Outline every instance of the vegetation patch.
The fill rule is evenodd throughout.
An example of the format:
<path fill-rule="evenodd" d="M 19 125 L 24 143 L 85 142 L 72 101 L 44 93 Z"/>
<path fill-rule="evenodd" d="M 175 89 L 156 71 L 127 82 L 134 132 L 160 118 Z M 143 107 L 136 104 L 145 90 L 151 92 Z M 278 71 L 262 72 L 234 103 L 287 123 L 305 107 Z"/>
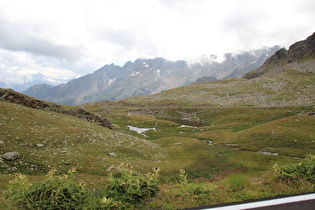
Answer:
<path fill-rule="evenodd" d="M 130 164 L 120 164 L 118 168 L 120 172 L 119 176 L 109 175 L 109 184 L 106 184 L 104 189 L 99 191 L 91 190 L 85 187 L 85 182 L 77 183 L 74 178 L 75 169 L 71 169 L 65 174 L 58 175 L 55 169 L 50 170 L 46 178 L 43 182 L 32 184 L 24 174 L 17 174 L 15 179 L 10 183 L 6 197 L 10 203 L 9 205 L 25 209 L 128 209 L 143 205 L 144 202 L 153 198 L 159 192 L 159 185 L 158 178 L 160 169 L 157 167 L 154 168 L 152 174 L 151 172 L 143 176 L 135 174 Z"/>
<path fill-rule="evenodd" d="M 275 165 L 274 167 L 275 171 L 277 174 L 279 179 L 283 180 L 298 181 L 301 179 L 308 181 L 314 184 L 315 182 L 315 160 L 314 156 L 310 156 L 306 161 L 298 163 L 293 164 L 289 164 L 281 166 Z"/>
<path fill-rule="evenodd" d="M 27 179 L 25 175 L 19 174 L 16 175 L 16 179 L 11 182 L 8 192 L 7 196 L 17 207 L 25 209 L 83 209 L 87 206 L 89 194 L 87 190 L 83 187 L 83 183 L 79 184 L 75 183 L 72 178 L 74 170 L 70 170 L 67 174 L 59 175 L 61 176 L 56 175 L 56 170 L 51 170 L 48 174 L 46 180 L 42 183 L 31 184 Z"/>

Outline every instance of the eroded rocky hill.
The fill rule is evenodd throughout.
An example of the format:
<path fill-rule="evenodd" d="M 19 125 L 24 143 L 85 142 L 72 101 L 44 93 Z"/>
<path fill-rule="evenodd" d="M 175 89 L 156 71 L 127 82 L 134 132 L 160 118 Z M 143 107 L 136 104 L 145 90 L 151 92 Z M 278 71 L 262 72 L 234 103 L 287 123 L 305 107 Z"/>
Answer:
<path fill-rule="evenodd" d="M 24 106 L 36 109 L 39 109 L 52 111 L 69 115 L 74 116 L 79 118 L 108 128 L 113 129 L 113 127 L 110 122 L 106 119 L 88 112 L 80 108 L 74 109 L 68 109 L 56 104 L 42 101 L 35 98 L 31 97 L 25 95 L 14 91 L 10 89 L 4 89 L 0 88 L 0 100 L 12 103 L 24 105 Z"/>
<path fill-rule="evenodd" d="M 295 43 L 288 48 L 290 49 L 287 50 L 283 48 L 277 51 L 274 55 L 267 59 L 265 63 L 262 66 L 255 70 L 251 71 L 244 75 L 244 78 L 250 79 L 264 75 L 272 75 L 283 71 L 292 69 L 307 73 L 315 73 L 315 33 L 314 33 L 306 39 Z"/>

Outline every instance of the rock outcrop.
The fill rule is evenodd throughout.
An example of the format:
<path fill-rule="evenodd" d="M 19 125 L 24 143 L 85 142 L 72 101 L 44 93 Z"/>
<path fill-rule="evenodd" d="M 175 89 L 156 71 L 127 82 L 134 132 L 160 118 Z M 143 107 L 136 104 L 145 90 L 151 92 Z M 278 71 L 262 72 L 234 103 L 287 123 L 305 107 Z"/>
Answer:
<path fill-rule="evenodd" d="M 287 50 L 283 48 L 277 51 L 274 55 L 267 59 L 265 63 L 259 68 L 249 72 L 243 76 L 245 78 L 250 79 L 258 77 L 262 75 L 270 75 L 284 71 L 292 69 L 297 70 L 302 72 L 315 73 L 315 33 L 314 33 L 306 39 L 295 43 L 288 48 L 290 49 Z"/>
<path fill-rule="evenodd" d="M 12 103 L 19 104 L 32 108 L 37 109 L 41 109 L 66 114 L 77 117 L 84 120 L 112 129 L 113 129 L 113 127 L 110 122 L 106 119 L 100 116 L 95 115 L 84 110 L 80 108 L 78 109 L 70 109 L 62 108 L 60 105 L 48 102 L 42 101 L 32 97 L 16 92 L 10 89 L 4 89 L 0 88 L 0 100 L 5 101 Z"/>

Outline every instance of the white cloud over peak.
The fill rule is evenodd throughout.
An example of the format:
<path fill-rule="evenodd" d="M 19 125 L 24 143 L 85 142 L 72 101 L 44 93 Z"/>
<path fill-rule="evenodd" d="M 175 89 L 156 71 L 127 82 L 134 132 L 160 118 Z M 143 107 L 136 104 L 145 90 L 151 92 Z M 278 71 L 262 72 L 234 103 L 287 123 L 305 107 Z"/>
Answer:
<path fill-rule="evenodd" d="M 219 1 L 203 0 L 69 0 L 43 0 L 16 0 L 0 1 L 0 59 L 1 73 L 9 75 L 21 75 L 25 72 L 33 73 L 40 72 L 49 77 L 71 78 L 93 72 L 104 64 L 113 63 L 122 65 L 129 60 L 144 58 L 163 57 L 170 60 L 188 59 L 205 54 L 222 54 L 228 52 L 247 51 L 266 46 L 280 45 L 287 47 L 297 41 L 304 39 L 314 32 L 315 25 L 314 0 L 237 0 L 223 0 Z M 15 78 L 6 76 L 8 81 Z"/>

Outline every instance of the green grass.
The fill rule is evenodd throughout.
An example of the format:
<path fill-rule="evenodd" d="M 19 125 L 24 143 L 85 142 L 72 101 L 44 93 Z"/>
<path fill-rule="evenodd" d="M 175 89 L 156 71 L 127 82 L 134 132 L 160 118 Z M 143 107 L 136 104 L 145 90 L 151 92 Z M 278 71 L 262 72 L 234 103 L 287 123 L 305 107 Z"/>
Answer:
<path fill-rule="evenodd" d="M 21 172 L 30 175 L 29 179 L 34 183 L 42 181 L 48 170 L 55 168 L 64 173 L 75 166 L 79 172 L 74 178 L 80 182 L 84 180 L 90 189 L 103 189 L 108 182 L 107 175 L 111 173 L 110 169 L 121 162 L 133 164 L 135 172 L 146 173 L 156 166 L 161 167 L 160 186 L 161 190 L 157 197 L 147 203 L 144 208 L 177 209 L 254 199 L 271 196 L 314 191 L 313 185 L 303 179 L 299 184 L 274 181 L 273 165 L 298 164 L 302 158 L 315 153 L 314 143 L 315 139 L 315 117 L 307 114 L 315 111 L 313 94 L 310 94 L 314 87 L 314 75 L 292 72 L 280 74 L 276 77 L 268 77 L 252 80 L 237 79 L 197 84 L 163 92 L 154 96 L 140 97 L 113 102 L 103 102 L 81 105 L 84 109 L 107 118 L 114 125 L 115 130 L 108 129 L 71 116 L 49 111 L 32 109 L 0 101 L 0 141 L 0 154 L 11 151 L 18 151 L 22 156 L 16 161 L 4 161 L 5 167 L 0 167 L 0 190 L 4 191 L 9 180 L 13 180 L 15 172 Z M 128 125 L 144 128 L 155 128 L 156 131 L 151 130 L 142 135 L 128 129 Z M 186 171 L 188 184 L 178 183 L 178 172 L 183 169 Z M 269 105 L 310 104 L 306 106 L 287 106 L 255 107 L 247 105 L 265 105 L 261 101 Z M 169 108 L 155 108 L 133 109 L 142 106 L 168 106 Z M 0 208 L 9 208 L 9 204 L 1 197 Z M 278 155 L 267 155 L 260 152 L 278 153 Z M 9 166 L 17 171 L 7 171 Z M 247 100 L 245 95 L 256 100 Z M 186 124 L 193 127 L 179 127 Z M 41 148 L 35 144 L 45 144 Z M 214 107 L 205 109 L 205 105 Z M 214 144 L 207 144 L 210 139 Z M 192 109 L 186 106 L 197 106 Z M 109 156 L 113 152 L 117 156 Z M 292 92 L 297 93 L 293 98 Z"/>
<path fill-rule="evenodd" d="M 165 182 L 158 197 L 147 205 L 164 209 L 185 208 L 215 204 L 226 202 L 232 202 L 300 192 L 313 191 L 312 185 L 304 181 L 299 187 L 281 182 L 277 183 L 272 179 L 273 175 L 272 169 L 275 164 L 297 163 L 301 160 L 294 157 L 304 157 L 315 152 L 314 148 L 310 145 L 311 139 L 314 139 L 314 117 L 306 114 L 315 111 L 314 106 L 257 107 L 211 108 L 159 108 L 116 111 L 110 118 L 115 125 L 119 125 L 118 130 L 134 135 L 138 135 L 126 128 L 128 124 L 142 128 L 149 127 L 154 127 L 157 131 L 149 131 L 144 138 L 161 146 L 167 154 L 162 167 L 162 172 Z M 176 179 L 174 172 L 185 168 L 190 182 L 198 182 L 183 188 L 174 183 Z M 278 155 L 266 155 L 258 152 L 265 152 L 278 153 Z M 198 126 L 194 128 L 190 127 L 180 128 L 182 124 Z M 209 145 L 205 140 L 213 140 L 213 145 Z M 298 144 L 294 141 L 298 138 Z M 197 180 L 208 180 L 201 182 Z"/>
<path fill-rule="evenodd" d="M 267 166 L 270 167 L 278 160 L 286 162 L 286 158 L 282 156 L 268 156 L 258 153 L 253 153 L 261 150 L 267 152 L 278 153 L 285 156 L 290 156 L 303 157 L 314 152 L 313 148 L 308 148 L 306 142 L 313 137 L 314 133 L 311 128 L 314 117 L 310 116 L 300 116 L 304 119 L 308 119 L 300 124 L 295 124 L 294 117 L 303 114 L 314 111 L 313 106 L 299 107 L 241 108 L 187 108 L 149 109 L 125 111 L 116 112 L 116 117 L 112 116 L 111 120 L 114 124 L 121 125 L 117 128 L 123 132 L 140 136 L 133 131 L 128 130 L 127 125 L 136 126 L 142 128 L 156 128 L 156 131 L 148 131 L 144 138 L 162 146 L 167 151 L 168 159 L 164 164 L 166 171 L 172 171 L 184 168 L 194 177 L 203 176 L 209 177 L 219 171 L 223 171 L 235 167 L 243 167 L 248 168 L 253 171 L 265 170 Z M 275 132 L 274 140 L 267 136 L 271 126 L 276 130 L 281 130 L 283 127 L 277 128 L 276 124 L 290 128 L 297 127 L 300 131 L 296 129 L 292 131 L 292 139 L 298 137 L 302 139 L 307 139 L 304 143 L 294 149 L 290 147 L 284 148 L 282 143 L 287 140 L 283 138 L 279 139 Z M 180 127 L 181 123 L 192 124 L 203 124 L 199 127 Z M 214 140 L 214 145 L 209 145 L 204 140 Z M 260 134 L 264 140 L 255 140 L 255 134 L 258 139 Z M 248 161 L 248 156 L 250 156 L 254 161 Z M 241 158 L 234 160 L 235 156 L 240 156 Z M 287 119 L 292 118 L 286 126 Z M 260 130 L 258 136 L 256 130 Z M 210 169 L 209 165 L 215 166 Z M 242 149 L 237 151 L 234 148 Z M 227 154 L 222 157 L 222 153 Z"/>
<path fill-rule="evenodd" d="M 136 137 L 120 133 L 67 115 L 51 112 L 27 108 L 23 106 L 0 102 L 0 127 L 1 131 L 0 135 L 0 139 L 4 142 L 0 149 L 1 154 L 11 151 L 16 151 L 20 153 L 21 159 L 17 162 L 5 162 L 10 165 L 18 164 L 18 171 L 25 173 L 33 173 L 35 172 L 30 169 L 31 165 L 37 165 L 39 169 L 35 173 L 43 172 L 44 174 L 50 167 L 55 167 L 61 170 L 66 170 L 71 167 L 77 167 L 81 172 L 94 174 L 101 173 L 100 168 L 105 169 L 122 160 L 128 161 L 136 163 L 144 159 L 151 161 L 158 159 L 157 153 L 163 153 L 159 146 Z M 119 158 L 110 158 L 107 154 L 111 152 L 115 152 Z M 36 144 L 45 144 L 42 148 L 37 147 Z M 6 170 L 1 169 L 3 173 Z M 142 165 L 141 163 L 136 165 Z"/>

